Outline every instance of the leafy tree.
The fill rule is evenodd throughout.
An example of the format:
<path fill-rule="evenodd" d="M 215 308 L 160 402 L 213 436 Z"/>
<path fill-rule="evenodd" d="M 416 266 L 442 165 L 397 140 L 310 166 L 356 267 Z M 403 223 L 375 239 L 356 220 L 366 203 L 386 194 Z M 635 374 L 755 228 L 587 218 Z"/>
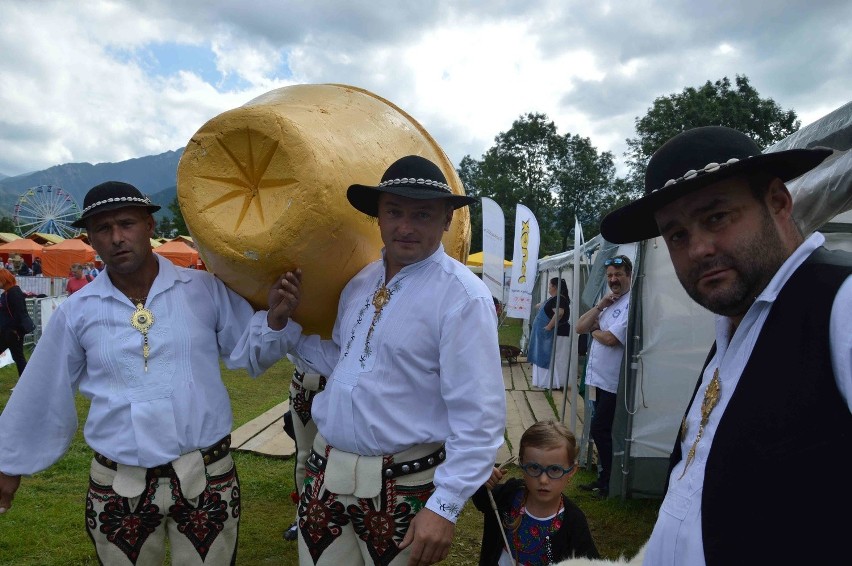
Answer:
<path fill-rule="evenodd" d="M 762 147 L 768 147 L 798 130 L 801 124 L 793 110 L 783 110 L 770 98 L 761 98 L 746 76 L 737 75 L 734 89 L 726 76 L 712 84 L 709 80 L 699 88 L 688 87 L 681 93 L 657 98 L 644 117 L 635 119 L 637 137 L 626 140 L 628 147 L 626 154 L 630 171 L 628 180 L 633 197 L 644 192 L 644 172 L 651 155 L 666 141 L 678 133 L 695 127 L 712 125 L 727 126 L 748 134 Z"/>
<path fill-rule="evenodd" d="M 480 176 L 480 163 L 472 158 L 468 154 L 461 159 L 457 173 L 465 188 L 466 195 L 478 199 L 486 195 L 482 194 L 477 185 L 478 180 Z M 481 201 L 469 205 L 471 226 L 471 251 L 477 251 L 482 250 L 482 222 Z"/>
<path fill-rule="evenodd" d="M 602 204 L 609 205 L 626 186 L 616 179 L 612 155 L 608 151 L 600 155 L 587 138 L 559 134 L 554 123 L 541 113 L 527 113 L 514 122 L 509 130 L 496 136 L 495 145 L 484 154 L 480 162 L 466 155 L 460 163 L 458 173 L 470 196 L 491 198 L 503 208 L 506 222 L 506 257 L 512 257 L 516 203 L 521 203 L 530 209 L 538 221 L 541 235 L 540 257 L 566 250 L 568 237 L 573 233 L 575 214 L 580 218 L 586 234 L 596 235 Z M 472 210 L 472 250 L 482 249 L 482 214 Z"/>
<path fill-rule="evenodd" d="M 172 218 L 168 216 L 164 216 L 156 223 L 155 236 L 161 238 L 171 238 L 175 236 L 176 232 Z"/>
<path fill-rule="evenodd" d="M 568 134 L 563 138 L 566 144 L 565 150 L 560 157 L 555 175 L 556 185 L 556 218 L 560 239 L 560 250 L 569 249 L 569 238 L 573 233 L 575 217 L 579 221 L 585 238 L 590 238 L 598 233 L 600 221 L 606 211 L 610 210 L 614 203 L 625 197 L 626 185 L 624 180 L 616 178 L 614 160 L 611 152 L 599 153 L 588 138 Z"/>
<path fill-rule="evenodd" d="M 2 216 L 0 219 L 0 232 L 7 233 L 13 233 L 17 234 L 17 228 L 15 223 L 13 219 L 7 216 Z"/>
<path fill-rule="evenodd" d="M 552 231 L 553 207 L 554 203 L 552 171 L 549 167 L 558 151 L 556 147 L 560 142 L 555 126 L 544 114 L 530 113 L 515 121 L 509 131 L 498 134 L 495 138 L 495 145 L 484 154 L 481 161 L 474 163 L 466 157 L 462 162 L 464 166 L 459 175 L 475 196 L 493 198 L 504 211 L 506 223 L 506 257 L 511 257 L 513 250 L 513 240 L 516 204 L 520 203 L 528 207 L 538 220 L 542 237 L 542 253 L 548 246 L 544 243 L 551 239 L 547 237 Z M 481 249 L 481 211 L 477 229 L 472 235 L 472 249 Z"/>
<path fill-rule="evenodd" d="M 168 206 L 168 208 L 172 214 L 172 224 L 175 231 L 176 229 L 177 234 L 184 235 L 189 235 L 189 231 L 180 209 L 178 198 L 176 196 Z"/>

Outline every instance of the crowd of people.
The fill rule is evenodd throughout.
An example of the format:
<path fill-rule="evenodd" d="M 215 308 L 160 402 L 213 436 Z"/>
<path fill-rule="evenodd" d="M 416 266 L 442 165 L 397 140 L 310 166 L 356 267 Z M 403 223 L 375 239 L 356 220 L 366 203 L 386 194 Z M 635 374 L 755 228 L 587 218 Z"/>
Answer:
<path fill-rule="evenodd" d="M 372 218 L 382 239 L 381 257 L 358 272 L 342 290 L 331 338 L 304 334 L 293 316 L 302 298 L 302 272 L 297 268 L 282 274 L 269 289 L 267 309 L 258 311 L 209 272 L 179 268 L 151 252 L 156 205 L 130 184 L 112 181 L 91 188 L 76 226 L 84 228 L 107 269 L 100 276 L 77 265 L 69 279 L 69 299 L 59 306 L 29 360 L 17 366 L 21 377 L 0 417 L 0 513 L 9 512 L 22 478 L 53 466 L 64 454 L 77 427 L 74 393 L 79 390 L 92 401 L 83 431 L 93 454 L 86 503 L 86 529 L 103 564 L 160 564 L 168 547 L 175 564 L 235 564 L 241 505 L 239 479 L 229 448 L 232 414 L 218 363 L 258 376 L 285 356 L 294 364 L 292 434 L 296 441 L 297 514 L 293 528 L 301 565 L 426 565 L 447 558 L 461 510 L 469 499 L 484 516 L 480 565 L 543 565 L 601 558 L 584 510 L 564 493 L 578 466 L 577 439 L 560 421 L 538 421 L 525 431 L 517 448 L 517 478 L 495 461 L 507 422 L 494 300 L 485 284 L 444 250 L 441 240 L 457 211 L 475 199 L 454 193 L 438 165 L 414 154 L 394 161 L 374 185 L 349 185 L 345 197 L 355 210 Z M 789 472 L 799 460 L 819 461 L 828 486 L 843 485 L 852 424 L 852 254 L 826 251 L 822 234 L 803 235 L 793 217 L 793 201 L 785 183 L 820 164 L 831 151 L 811 148 L 766 154 L 745 133 L 715 126 L 687 130 L 663 144 L 648 163 L 644 196 L 604 216 L 602 236 L 616 245 L 661 237 L 686 294 L 716 315 L 716 335 L 698 379 L 672 449 L 665 494 L 652 535 L 640 554 L 645 565 L 836 563 L 845 557 L 845 523 L 835 513 L 852 499 L 847 489 L 789 501 Z M 612 470 L 612 429 L 623 365 L 633 276 L 632 258 L 622 254 L 605 258 L 607 290 L 577 321 L 573 332 L 590 335 L 585 386 L 594 406 L 590 431 L 601 465 L 596 481 L 578 487 L 608 496 Z M 562 279 L 549 280 L 549 299 L 539 306 L 531 360 L 538 373 L 556 363 L 542 387 L 570 387 L 561 338 L 570 340 L 570 299 Z M 0 318 L 4 341 L 19 308 L 14 274 L 0 269 Z M 777 536 L 790 530 L 794 515 L 796 544 L 780 544 Z M 131 522 L 145 526 L 146 537 L 125 526 Z"/>
<path fill-rule="evenodd" d="M 34 257 L 29 265 L 25 259 L 19 255 L 11 255 L 7 261 L 0 263 L 0 267 L 17 276 L 43 276 L 42 259 L 39 257 Z M 77 283 L 70 283 L 72 279 L 78 280 L 85 279 L 85 282 L 89 282 L 100 273 L 95 263 L 90 261 L 82 263 L 75 262 L 70 265 L 67 276 L 68 282 L 66 286 L 66 291 L 69 295 L 83 285 Z"/>

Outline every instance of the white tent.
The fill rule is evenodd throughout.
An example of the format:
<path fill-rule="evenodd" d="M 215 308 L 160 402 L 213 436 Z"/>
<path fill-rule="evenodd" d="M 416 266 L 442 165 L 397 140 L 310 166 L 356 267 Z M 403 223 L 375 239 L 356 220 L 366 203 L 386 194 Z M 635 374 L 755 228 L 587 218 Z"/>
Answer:
<path fill-rule="evenodd" d="M 613 433 L 613 475 L 610 479 L 610 495 L 626 498 L 662 497 L 669 457 L 680 422 L 714 337 L 713 315 L 693 302 L 686 294 L 676 277 L 664 242 L 660 237 L 621 247 L 611 244 L 597 236 L 581 247 L 583 285 L 572 293 L 572 309 L 581 313 L 590 308 L 605 289 L 603 259 L 619 254 L 634 258 L 634 273 L 627 344 Z M 819 228 L 826 236 L 826 248 L 852 250 L 852 102 L 766 150 L 771 151 L 818 146 L 832 147 L 836 152 L 817 168 L 788 183 L 795 202 L 795 214 L 805 235 Z M 539 280 L 544 281 L 561 273 L 569 282 L 575 252 L 571 251 L 539 261 Z M 588 433 L 584 430 L 581 437 L 581 464 Z M 562 418 L 573 423 L 573 415 Z M 587 425 L 590 413 L 587 406 Z"/>
<path fill-rule="evenodd" d="M 616 255 L 625 255 L 635 261 L 637 248 L 636 244 L 617 245 L 606 241 L 598 235 L 578 247 L 579 253 L 577 258 L 574 250 L 540 259 L 538 263 L 538 273 L 536 283 L 536 293 L 532 302 L 536 303 L 546 298 L 548 281 L 553 277 L 564 278 L 569 287 L 571 299 L 570 308 L 571 327 L 576 328 L 576 319 L 596 303 L 605 285 L 603 260 Z M 585 465 L 588 457 L 589 439 L 588 426 L 592 411 L 591 403 L 579 397 L 577 386 L 566 390 L 562 407 L 558 407 L 562 420 L 577 436 L 580 441 L 580 464 Z M 580 430 L 577 411 L 578 403 L 585 403 L 586 429 Z M 578 354 L 578 338 L 575 334 L 570 355 L 575 358 Z M 569 360 L 569 372 L 580 374 L 575 360 Z M 551 364 L 551 373 L 555 365 Z M 575 277 L 575 270 L 579 271 Z"/>

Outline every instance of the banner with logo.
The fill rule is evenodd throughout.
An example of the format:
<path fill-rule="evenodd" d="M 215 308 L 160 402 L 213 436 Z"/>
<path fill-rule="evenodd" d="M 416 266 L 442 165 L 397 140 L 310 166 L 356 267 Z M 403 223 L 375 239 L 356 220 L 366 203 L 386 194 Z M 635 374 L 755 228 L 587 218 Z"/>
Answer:
<path fill-rule="evenodd" d="M 483 247 L 483 257 L 482 278 L 490 290 L 492 295 L 502 302 L 505 302 L 504 291 L 505 218 L 501 207 L 494 200 L 482 196 L 483 233 L 482 237 Z"/>
<path fill-rule="evenodd" d="M 533 213 L 525 205 L 517 204 L 516 211 L 514 245 L 512 271 L 509 296 L 507 303 L 507 317 L 526 319 L 530 316 L 532 305 L 532 297 L 537 271 L 537 262 L 540 244 L 539 225 Z"/>

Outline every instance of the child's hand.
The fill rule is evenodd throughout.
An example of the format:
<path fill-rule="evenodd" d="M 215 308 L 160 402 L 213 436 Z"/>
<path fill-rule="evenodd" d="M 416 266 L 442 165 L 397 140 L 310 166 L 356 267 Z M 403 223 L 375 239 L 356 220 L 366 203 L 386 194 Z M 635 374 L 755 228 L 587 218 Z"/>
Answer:
<path fill-rule="evenodd" d="M 490 490 L 500 483 L 504 474 L 502 470 L 497 467 L 493 467 L 492 473 L 490 477 L 486 483 L 486 487 Z"/>

